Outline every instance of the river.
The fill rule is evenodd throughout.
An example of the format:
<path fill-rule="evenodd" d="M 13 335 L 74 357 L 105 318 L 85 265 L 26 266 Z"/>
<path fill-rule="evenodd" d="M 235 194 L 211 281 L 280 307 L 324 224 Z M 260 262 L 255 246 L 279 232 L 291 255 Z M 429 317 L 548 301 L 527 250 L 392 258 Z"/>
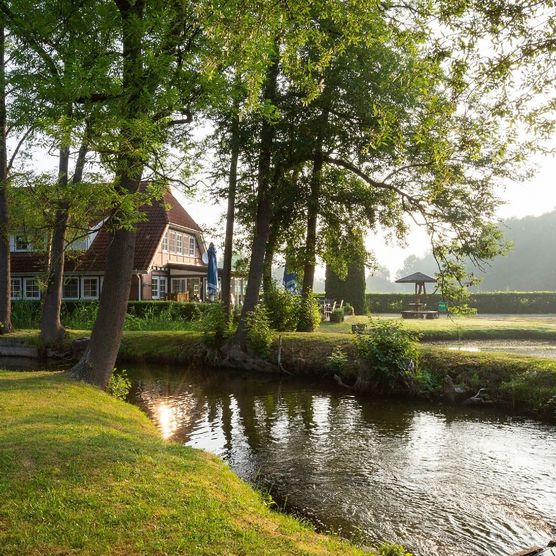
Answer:
<path fill-rule="evenodd" d="M 556 535 L 556 427 L 483 409 L 445 407 L 403 402 L 377 401 L 305 380 L 210 370 L 190 370 L 146 366 L 129 371 L 133 381 L 132 399 L 146 411 L 165 438 L 213 452 L 227 462 L 238 475 L 264 491 L 269 491 L 281 506 L 310 519 L 322 530 L 334 531 L 365 545 L 375 545 L 386 540 L 402 543 L 419 556 L 460 556 L 505 555 L 535 544 L 544 545 Z"/>

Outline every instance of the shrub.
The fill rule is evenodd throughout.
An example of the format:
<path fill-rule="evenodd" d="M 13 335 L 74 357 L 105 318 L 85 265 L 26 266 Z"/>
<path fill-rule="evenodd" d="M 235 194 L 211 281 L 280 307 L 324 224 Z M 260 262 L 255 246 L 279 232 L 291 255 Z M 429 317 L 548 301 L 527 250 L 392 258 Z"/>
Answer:
<path fill-rule="evenodd" d="M 407 552 L 405 548 L 401 545 L 394 544 L 390 543 L 384 543 L 379 547 L 378 554 L 380 556 L 412 556 L 411 553 Z"/>
<path fill-rule="evenodd" d="M 313 331 L 321 324 L 321 317 L 318 303 L 312 293 L 305 300 L 301 299 L 299 305 L 299 323 L 300 329 L 307 331 Z"/>
<path fill-rule="evenodd" d="M 128 377 L 126 369 L 118 372 L 115 368 L 113 373 L 109 380 L 106 390 L 110 395 L 118 399 L 125 401 L 128 395 L 131 388 L 131 382 Z"/>
<path fill-rule="evenodd" d="M 345 369 L 347 365 L 348 361 L 348 356 L 340 346 L 336 346 L 333 350 L 331 354 L 327 358 L 327 368 L 336 373 L 342 373 Z"/>
<path fill-rule="evenodd" d="M 12 323 L 15 328 L 38 328 L 40 319 L 40 302 L 24 300 L 19 300 L 12 303 Z"/>
<path fill-rule="evenodd" d="M 344 321 L 344 310 L 338 308 L 333 311 L 330 315 L 330 321 L 336 323 L 340 323 Z"/>
<path fill-rule="evenodd" d="M 264 358 L 268 357 L 274 336 L 270 323 L 267 310 L 263 303 L 259 303 L 255 309 L 247 314 L 247 345 L 249 350 L 255 354 Z"/>
<path fill-rule="evenodd" d="M 217 348 L 221 346 L 228 336 L 230 331 L 223 306 L 219 303 L 212 303 L 202 310 L 198 310 L 196 323 L 197 327 L 203 334 L 203 341 L 208 347 Z"/>
<path fill-rule="evenodd" d="M 298 323 L 300 307 L 300 298 L 285 289 L 277 287 L 274 282 L 270 289 L 264 293 L 264 303 L 266 307 L 269 320 L 272 328 L 279 331 L 295 331 Z"/>
<path fill-rule="evenodd" d="M 346 303 L 343 308 L 344 314 L 346 316 L 350 316 L 354 315 L 354 308 L 349 304 L 351 303 Z"/>
<path fill-rule="evenodd" d="M 407 377 L 416 367 L 418 356 L 418 352 L 416 343 L 417 335 L 413 332 L 403 329 L 401 325 L 385 322 L 374 323 L 367 334 L 356 335 L 355 342 L 359 356 L 368 363 L 371 374 L 371 378 L 375 384 L 385 390 L 392 390 L 401 378 Z"/>

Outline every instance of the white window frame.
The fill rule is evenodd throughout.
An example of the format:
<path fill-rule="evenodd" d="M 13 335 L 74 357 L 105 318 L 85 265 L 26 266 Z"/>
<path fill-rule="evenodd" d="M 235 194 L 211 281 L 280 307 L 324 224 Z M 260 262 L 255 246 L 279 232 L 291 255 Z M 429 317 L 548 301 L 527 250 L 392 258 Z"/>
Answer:
<path fill-rule="evenodd" d="M 23 292 L 22 285 L 22 279 L 18 277 L 12 277 L 11 280 L 10 286 L 10 291 L 11 299 L 14 300 L 22 299 Z M 19 292 L 17 296 L 14 296 L 14 283 L 18 283 L 18 290 Z"/>
<path fill-rule="evenodd" d="M 183 234 L 180 232 L 176 232 L 176 253 L 180 255 L 184 255 L 183 240 Z"/>
<path fill-rule="evenodd" d="M 40 289 L 37 278 L 24 278 L 23 281 L 23 299 L 30 300 L 40 300 L 41 298 L 41 294 Z M 27 284 L 30 282 L 35 282 L 37 289 L 38 296 L 28 296 L 27 293 Z"/>
<path fill-rule="evenodd" d="M 196 251 L 196 240 L 195 236 L 189 236 L 189 256 L 191 257 L 195 257 Z"/>
<path fill-rule="evenodd" d="M 94 300 L 99 299 L 100 293 L 100 281 L 98 276 L 85 276 L 81 278 L 81 298 L 83 299 L 90 300 Z M 96 296 L 91 296 L 85 295 L 85 280 L 95 280 L 97 285 L 97 292 Z"/>
<path fill-rule="evenodd" d="M 80 299 L 80 290 L 81 282 L 78 276 L 69 276 L 63 278 L 62 293 L 62 299 L 67 300 L 76 300 Z M 70 280 L 74 280 L 77 281 L 77 296 L 75 297 L 66 297 L 64 294 L 65 282 Z"/>
<path fill-rule="evenodd" d="M 162 251 L 166 253 L 169 251 L 169 245 L 168 230 L 165 231 L 162 241 Z"/>

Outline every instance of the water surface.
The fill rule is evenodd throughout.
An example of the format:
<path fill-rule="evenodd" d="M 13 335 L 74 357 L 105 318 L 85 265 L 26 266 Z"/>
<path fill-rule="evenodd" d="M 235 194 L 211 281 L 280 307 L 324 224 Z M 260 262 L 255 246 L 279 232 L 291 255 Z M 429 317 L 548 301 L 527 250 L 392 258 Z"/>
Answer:
<path fill-rule="evenodd" d="M 286 507 L 310 518 L 324 530 L 335 530 L 363 544 L 374 545 L 386 540 L 402 543 L 420 556 L 462 556 L 505 555 L 534 544 L 546 544 L 556 533 L 556 427 L 474 408 L 460 409 L 373 400 L 305 381 L 211 370 L 141 369 L 133 370 L 135 402 L 145 409 L 165 437 L 213 452 L 227 462 L 238 475 L 261 488 L 268 489 Z"/>

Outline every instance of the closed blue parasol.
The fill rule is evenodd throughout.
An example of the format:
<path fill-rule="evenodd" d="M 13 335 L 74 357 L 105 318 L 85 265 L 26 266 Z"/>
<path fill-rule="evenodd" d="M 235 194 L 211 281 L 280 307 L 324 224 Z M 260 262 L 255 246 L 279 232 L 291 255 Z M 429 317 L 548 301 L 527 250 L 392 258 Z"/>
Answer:
<path fill-rule="evenodd" d="M 296 273 L 288 272 L 287 265 L 284 269 L 283 284 L 286 290 L 294 294 L 298 293 L 297 292 L 297 277 Z"/>
<path fill-rule="evenodd" d="M 218 276 L 217 265 L 216 250 L 214 244 L 211 242 L 208 249 L 208 263 L 207 278 L 208 294 L 210 299 L 213 300 L 216 295 L 218 288 Z"/>

